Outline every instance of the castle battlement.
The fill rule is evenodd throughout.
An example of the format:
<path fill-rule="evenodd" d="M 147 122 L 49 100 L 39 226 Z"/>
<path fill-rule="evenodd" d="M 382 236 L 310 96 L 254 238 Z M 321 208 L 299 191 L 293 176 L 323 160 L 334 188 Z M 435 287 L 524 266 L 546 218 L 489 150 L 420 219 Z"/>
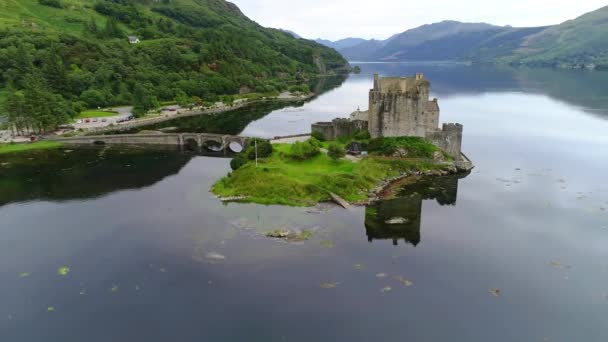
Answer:
<path fill-rule="evenodd" d="M 445 131 L 463 131 L 463 125 L 458 123 L 444 123 L 442 126 L 442 130 Z"/>
<path fill-rule="evenodd" d="M 384 94 L 393 93 L 419 93 L 421 88 L 425 88 L 428 90 L 430 83 L 425 79 L 423 74 L 419 73 L 412 77 L 381 77 L 377 74 L 374 75 L 374 87 L 369 91 Z"/>

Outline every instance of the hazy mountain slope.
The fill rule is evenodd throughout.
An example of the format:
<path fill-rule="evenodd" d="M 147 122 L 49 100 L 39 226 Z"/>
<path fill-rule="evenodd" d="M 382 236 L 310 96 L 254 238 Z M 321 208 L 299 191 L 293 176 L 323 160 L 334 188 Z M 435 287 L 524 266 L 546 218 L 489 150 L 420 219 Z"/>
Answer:
<path fill-rule="evenodd" d="M 526 38 L 522 43 L 506 60 L 516 63 L 564 66 L 581 66 L 587 64 L 608 65 L 608 6 L 602 8 L 561 24 L 547 28 Z"/>
<path fill-rule="evenodd" d="M 315 40 L 317 43 L 339 50 L 348 48 L 367 42 L 367 40 L 360 38 L 347 38 L 335 41 L 333 41 L 322 39 L 321 40 L 320 38 Z"/>
<path fill-rule="evenodd" d="M 529 36 L 545 30 L 548 27 L 535 27 L 531 28 L 509 28 L 489 37 L 484 40 L 479 42 L 477 46 L 471 51 L 469 55 L 464 57 L 465 59 L 480 63 L 496 63 L 505 62 L 508 56 L 512 54 L 514 50 L 518 49 Z"/>
<path fill-rule="evenodd" d="M 348 60 L 434 60 L 457 59 L 469 53 L 476 43 L 506 29 L 483 23 L 464 23 L 453 21 L 444 21 L 442 22 L 418 27 L 393 36 L 385 41 L 371 41 L 346 49 L 339 50 Z"/>
<path fill-rule="evenodd" d="M 448 21 L 423 26 L 395 35 L 384 41 L 366 41 L 358 45 L 338 50 L 348 59 L 354 61 L 430 61 L 447 60 L 470 61 L 478 63 L 488 63 L 580 68 L 585 67 L 608 68 L 608 6 L 556 26 L 526 28 L 501 27 L 480 23 L 464 23 Z"/>
<path fill-rule="evenodd" d="M 370 40 L 355 46 L 338 50 L 347 60 L 352 61 L 380 61 L 376 54 L 379 49 L 383 47 L 382 41 L 374 40 Z"/>

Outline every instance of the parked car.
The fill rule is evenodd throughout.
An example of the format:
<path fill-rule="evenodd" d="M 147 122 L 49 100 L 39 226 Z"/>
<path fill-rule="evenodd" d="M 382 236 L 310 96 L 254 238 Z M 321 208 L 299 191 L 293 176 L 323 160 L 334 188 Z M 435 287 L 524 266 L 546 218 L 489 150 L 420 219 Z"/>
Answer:
<path fill-rule="evenodd" d="M 97 118 L 93 118 L 92 122 L 94 123 L 98 122 L 98 119 Z"/>
<path fill-rule="evenodd" d="M 80 119 L 75 122 L 78 124 L 82 124 L 83 122 L 84 121 Z"/>
<path fill-rule="evenodd" d="M 107 119 L 102 119 L 101 122 L 103 122 L 103 123 L 107 122 Z"/>
<path fill-rule="evenodd" d="M 90 123 L 91 121 L 91 119 L 87 119 L 89 118 L 85 119 L 85 123 Z"/>

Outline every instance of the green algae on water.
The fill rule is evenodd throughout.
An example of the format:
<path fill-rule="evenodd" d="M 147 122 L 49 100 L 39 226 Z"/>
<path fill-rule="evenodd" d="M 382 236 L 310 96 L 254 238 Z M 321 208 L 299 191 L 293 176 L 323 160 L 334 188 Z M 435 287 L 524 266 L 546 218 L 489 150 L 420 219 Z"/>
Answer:
<path fill-rule="evenodd" d="M 65 267 L 60 267 L 57 272 L 58 275 L 62 276 L 66 276 L 70 273 L 70 269 L 71 268 L 63 266 Z"/>

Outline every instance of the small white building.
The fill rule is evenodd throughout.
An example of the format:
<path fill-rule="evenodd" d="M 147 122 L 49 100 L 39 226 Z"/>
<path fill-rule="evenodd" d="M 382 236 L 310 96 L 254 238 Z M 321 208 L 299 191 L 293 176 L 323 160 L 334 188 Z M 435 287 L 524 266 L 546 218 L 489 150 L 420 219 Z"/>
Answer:
<path fill-rule="evenodd" d="M 129 43 L 132 44 L 136 44 L 140 43 L 140 41 L 138 37 L 136 36 L 128 36 Z"/>

